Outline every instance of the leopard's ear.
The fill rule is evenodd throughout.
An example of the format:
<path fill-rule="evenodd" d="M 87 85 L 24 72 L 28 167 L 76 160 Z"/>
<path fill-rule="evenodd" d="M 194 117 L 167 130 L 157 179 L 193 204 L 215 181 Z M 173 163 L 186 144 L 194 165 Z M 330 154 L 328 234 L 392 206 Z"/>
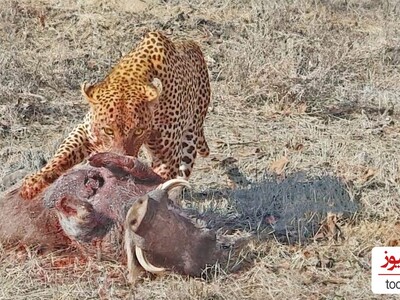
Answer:
<path fill-rule="evenodd" d="M 96 104 L 98 103 L 93 96 L 93 92 L 94 92 L 95 85 L 88 85 L 86 81 L 81 85 L 81 90 L 82 94 L 87 101 L 91 104 Z"/>
<path fill-rule="evenodd" d="M 162 85 L 161 81 L 157 78 L 154 78 L 152 82 L 149 84 L 145 86 L 145 94 L 149 102 L 157 102 L 158 99 L 161 94 L 162 90 Z"/>

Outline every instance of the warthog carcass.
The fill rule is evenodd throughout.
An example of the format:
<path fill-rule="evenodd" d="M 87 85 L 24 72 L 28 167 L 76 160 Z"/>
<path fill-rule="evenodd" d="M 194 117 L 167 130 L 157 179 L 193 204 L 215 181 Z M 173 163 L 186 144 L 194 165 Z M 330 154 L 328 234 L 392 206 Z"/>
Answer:
<path fill-rule="evenodd" d="M 188 186 L 187 182 L 181 179 L 174 179 L 166 182 L 149 168 L 137 159 L 110 153 L 99 153 L 89 158 L 89 164 L 74 167 L 59 178 L 41 195 L 31 201 L 19 199 L 17 191 L 6 194 L 0 204 L 3 208 L 0 213 L 6 213 L 0 220 L 0 238 L 22 242 L 29 245 L 39 245 L 51 248 L 70 245 L 72 240 L 88 256 L 95 254 L 124 263 L 126 256 L 128 260 L 129 278 L 132 282 L 143 269 L 156 274 L 168 270 L 186 275 L 199 276 L 206 266 L 225 259 L 230 250 L 221 246 L 214 232 L 197 227 L 192 220 L 184 215 L 181 209 L 169 199 L 168 192 L 176 187 Z M 122 255 L 125 249 L 126 255 Z"/>

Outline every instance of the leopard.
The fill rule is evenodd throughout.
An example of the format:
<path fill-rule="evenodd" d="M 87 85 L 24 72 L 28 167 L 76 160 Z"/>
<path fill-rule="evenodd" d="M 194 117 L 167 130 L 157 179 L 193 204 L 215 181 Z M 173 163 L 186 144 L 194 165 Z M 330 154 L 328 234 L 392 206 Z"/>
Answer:
<path fill-rule="evenodd" d="M 211 97 L 210 79 L 204 54 L 198 42 L 191 39 L 174 39 L 159 31 L 148 31 L 130 52 L 123 56 L 103 79 L 93 84 L 85 82 L 81 83 L 81 92 L 89 107 L 81 123 L 75 126 L 58 148 L 53 156 L 40 170 L 25 177 L 20 188 L 20 196 L 24 199 L 33 199 L 70 168 L 83 163 L 96 153 L 110 152 L 134 157 L 138 157 L 141 150 L 149 160 L 152 170 L 165 180 L 179 178 L 187 180 L 192 172 L 196 156 L 207 157 L 210 152 L 204 133 L 204 121 L 207 115 Z"/>

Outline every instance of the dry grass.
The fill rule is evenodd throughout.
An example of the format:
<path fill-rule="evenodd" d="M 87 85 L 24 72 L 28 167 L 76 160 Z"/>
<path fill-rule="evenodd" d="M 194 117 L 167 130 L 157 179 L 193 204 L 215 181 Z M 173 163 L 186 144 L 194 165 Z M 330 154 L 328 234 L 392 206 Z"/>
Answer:
<path fill-rule="evenodd" d="M 56 253 L 45 257 L 0 249 L 0 299 L 274 299 L 376 299 L 370 290 L 370 251 L 372 247 L 386 244 L 400 234 L 395 224 L 399 213 L 398 197 L 400 190 L 400 116 L 399 112 L 400 6 L 397 0 L 270 0 L 192 0 L 110 0 L 67 1 L 51 0 L 0 0 L 0 177 L 4 188 L 27 173 L 37 169 L 50 157 L 67 131 L 83 117 L 87 107 L 78 91 L 81 82 L 100 80 L 117 60 L 135 44 L 148 29 L 160 29 L 175 36 L 193 38 L 201 43 L 208 61 L 213 89 L 213 101 L 206 123 L 206 132 L 212 152 L 210 158 L 198 160 L 192 180 L 194 188 L 186 204 L 203 212 L 216 224 L 215 216 L 221 216 L 233 231 L 249 232 L 258 237 L 243 255 L 251 266 L 235 274 L 216 273 L 209 281 L 187 279 L 172 275 L 154 280 L 146 279 L 134 289 L 125 284 L 125 268 L 109 262 L 76 263 L 65 269 L 56 269 Z M 263 218 L 271 212 L 257 201 L 250 201 L 261 214 L 250 214 L 245 202 L 237 202 L 230 192 L 231 187 L 241 188 L 262 177 L 273 163 L 285 156 L 289 161 L 279 178 L 301 171 L 311 178 L 336 177 L 346 182 L 352 199 L 359 205 L 356 217 L 342 224 L 344 239 L 292 244 L 276 240 Z"/>

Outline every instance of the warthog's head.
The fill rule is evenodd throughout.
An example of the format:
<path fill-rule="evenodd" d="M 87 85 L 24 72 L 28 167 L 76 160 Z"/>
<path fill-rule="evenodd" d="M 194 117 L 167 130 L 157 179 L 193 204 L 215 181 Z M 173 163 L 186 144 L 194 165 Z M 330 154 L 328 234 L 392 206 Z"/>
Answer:
<path fill-rule="evenodd" d="M 176 187 L 189 185 L 184 179 L 173 179 L 162 184 L 159 189 L 154 190 L 136 200 L 128 211 L 125 221 L 125 249 L 127 253 L 128 261 L 129 279 L 132 283 L 140 272 L 140 266 L 147 271 L 156 274 L 169 270 L 183 275 L 200 276 L 207 266 L 212 265 L 219 261 L 226 261 L 234 242 L 228 241 L 223 242 L 217 237 L 215 232 L 198 226 L 179 209 L 168 197 L 168 192 Z"/>

